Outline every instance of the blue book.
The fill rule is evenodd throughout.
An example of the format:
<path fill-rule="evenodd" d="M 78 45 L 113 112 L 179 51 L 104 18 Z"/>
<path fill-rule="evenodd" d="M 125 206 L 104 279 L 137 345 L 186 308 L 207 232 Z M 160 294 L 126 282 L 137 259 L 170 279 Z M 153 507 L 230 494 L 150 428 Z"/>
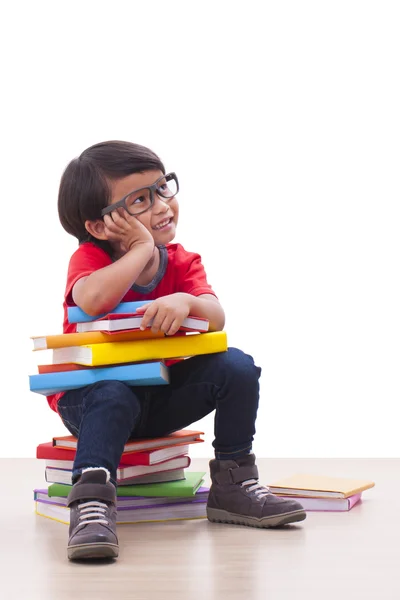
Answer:
<path fill-rule="evenodd" d="M 99 319 L 105 316 L 110 313 L 119 314 L 128 314 L 135 313 L 136 309 L 144 305 L 153 302 L 150 300 L 142 300 L 144 301 L 124 302 L 120 303 L 112 310 L 108 313 L 104 313 L 100 315 L 95 316 L 91 316 L 86 313 L 80 308 L 78 306 L 68 307 L 67 311 L 68 313 L 68 323 L 78 323 L 92 321 Z"/>
<path fill-rule="evenodd" d="M 168 367 L 162 362 L 149 362 L 145 363 L 139 363 L 106 367 L 38 374 L 29 376 L 30 390 L 39 394 L 48 395 L 82 387 L 101 381 L 108 380 L 115 380 L 122 381 L 131 386 L 156 385 L 165 385 L 169 383 L 169 374 Z"/>

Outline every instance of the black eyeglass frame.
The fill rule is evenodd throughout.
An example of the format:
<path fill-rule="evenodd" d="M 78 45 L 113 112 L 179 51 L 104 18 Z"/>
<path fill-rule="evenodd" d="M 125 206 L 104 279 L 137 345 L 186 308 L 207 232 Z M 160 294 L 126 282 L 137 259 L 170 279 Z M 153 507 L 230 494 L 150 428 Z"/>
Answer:
<path fill-rule="evenodd" d="M 169 199 L 173 198 L 179 191 L 179 182 L 175 172 L 171 172 L 160 177 L 154 184 L 137 189 L 130 192 L 120 200 L 102 209 L 101 216 L 108 214 L 120 207 L 122 207 L 132 216 L 136 216 L 145 212 L 153 206 L 154 202 L 154 195 L 155 193 L 162 198 Z M 126 204 L 126 199 L 133 194 L 143 190 L 149 190 L 150 194 L 150 206 L 140 212 L 132 213 L 129 210 Z M 161 180 L 165 180 L 167 183 L 172 180 L 176 181 L 177 191 L 172 196 L 166 195 L 158 188 Z"/>

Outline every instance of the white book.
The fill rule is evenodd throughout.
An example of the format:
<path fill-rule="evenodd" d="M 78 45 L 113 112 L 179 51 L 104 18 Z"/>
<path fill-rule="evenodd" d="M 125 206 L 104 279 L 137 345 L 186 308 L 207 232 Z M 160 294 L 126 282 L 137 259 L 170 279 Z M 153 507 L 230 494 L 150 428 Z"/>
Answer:
<path fill-rule="evenodd" d="M 140 475 L 129 476 L 122 479 L 117 477 L 117 484 L 120 485 L 136 484 L 159 483 L 170 481 L 176 481 L 185 479 L 184 467 L 177 468 Z M 55 469 L 48 467 L 45 470 L 45 478 L 48 483 L 57 483 L 61 484 L 72 485 L 72 470 Z M 190 461 L 186 460 L 186 466 L 188 466 Z M 183 464 L 181 460 L 179 464 Z M 178 459 L 174 459 L 175 462 Z M 186 459 L 187 457 L 182 457 Z"/>
<path fill-rule="evenodd" d="M 102 331 L 111 332 L 127 330 L 139 330 L 143 319 L 143 314 L 127 315 L 119 315 L 115 313 L 112 313 L 101 319 L 77 323 L 77 332 L 79 333 L 95 331 Z M 180 330 L 207 332 L 209 328 L 209 321 L 206 319 L 198 317 L 189 316 L 183 320 Z M 150 328 L 152 324 L 152 319 L 149 323 L 148 328 Z"/>
<path fill-rule="evenodd" d="M 180 468 L 187 468 L 190 464 L 190 457 L 187 455 L 180 455 L 153 465 L 125 465 L 117 469 L 117 480 L 123 480 L 135 477 L 169 471 Z M 46 460 L 46 472 L 49 471 L 49 476 L 54 476 L 56 471 L 72 471 L 73 467 L 73 461 L 50 460 Z"/>

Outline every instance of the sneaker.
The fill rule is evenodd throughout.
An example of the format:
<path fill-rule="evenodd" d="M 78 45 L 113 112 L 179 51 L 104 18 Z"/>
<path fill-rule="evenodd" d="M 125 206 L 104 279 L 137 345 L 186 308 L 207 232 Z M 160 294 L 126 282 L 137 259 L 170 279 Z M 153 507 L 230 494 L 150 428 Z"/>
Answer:
<path fill-rule="evenodd" d="M 109 472 L 101 468 L 84 470 L 78 482 L 74 484 L 67 500 L 67 504 L 70 508 L 70 517 L 69 540 L 67 550 L 69 560 L 117 557 L 119 552 L 118 541 L 116 531 L 116 490 L 113 484 L 109 482 Z"/>
<path fill-rule="evenodd" d="M 258 471 L 253 453 L 234 460 L 219 460 L 215 459 L 210 461 L 210 473 L 212 482 L 207 505 L 207 516 L 210 521 L 250 526 L 261 528 L 267 528 L 280 526 L 290 523 L 301 521 L 306 518 L 306 512 L 300 503 L 294 500 L 283 499 L 271 494 L 270 489 L 258 483 Z"/>

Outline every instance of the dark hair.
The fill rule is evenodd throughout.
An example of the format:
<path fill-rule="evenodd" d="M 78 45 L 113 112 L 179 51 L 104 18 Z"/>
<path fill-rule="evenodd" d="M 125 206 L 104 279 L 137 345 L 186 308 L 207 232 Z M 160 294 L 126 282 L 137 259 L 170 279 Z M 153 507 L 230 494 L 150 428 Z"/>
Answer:
<path fill-rule="evenodd" d="M 96 144 L 84 150 L 80 156 L 72 160 L 66 168 L 61 178 L 58 197 L 58 213 L 61 224 L 66 231 L 77 238 L 79 242 L 92 241 L 104 248 L 109 253 L 110 247 L 108 242 L 103 242 L 92 237 L 87 231 L 84 224 L 86 220 L 95 220 L 101 218 L 101 210 L 109 204 L 110 194 L 109 180 L 115 180 L 136 173 L 152 170 L 160 170 L 165 173 L 164 165 L 156 154 L 146 147 L 133 143 L 121 141 L 109 141 Z"/>

